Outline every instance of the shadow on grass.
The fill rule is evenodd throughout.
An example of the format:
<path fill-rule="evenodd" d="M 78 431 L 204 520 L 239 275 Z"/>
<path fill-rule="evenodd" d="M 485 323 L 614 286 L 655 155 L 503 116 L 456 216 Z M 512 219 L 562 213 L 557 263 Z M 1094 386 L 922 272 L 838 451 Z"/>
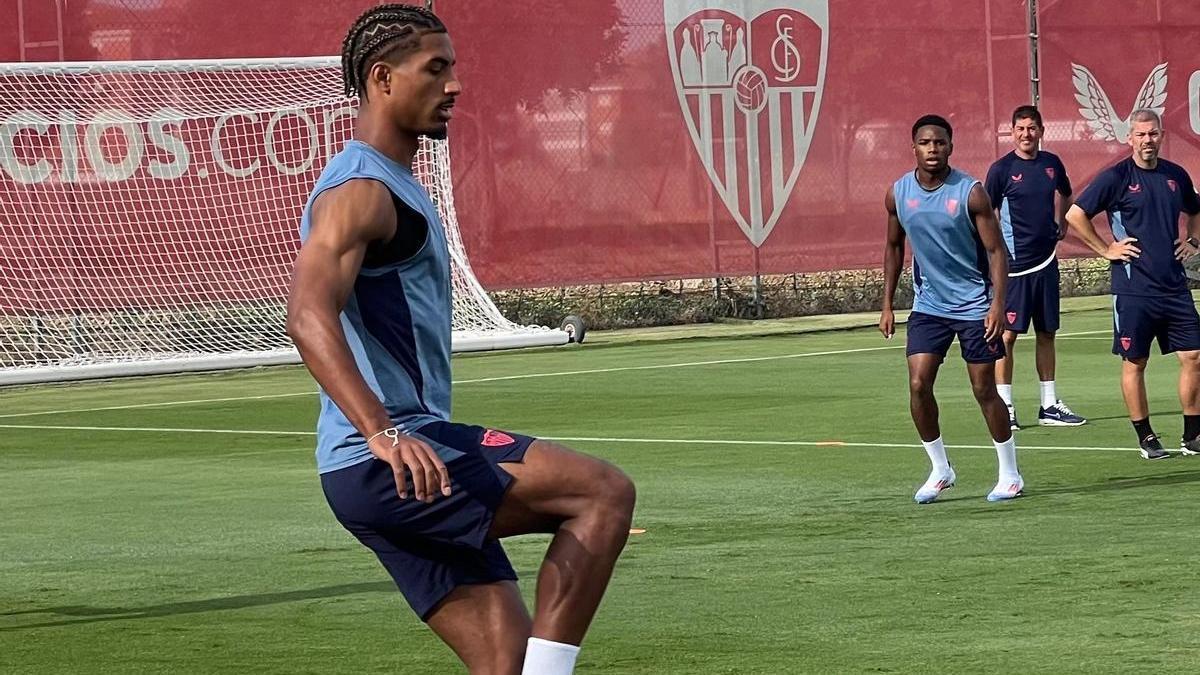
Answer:
<path fill-rule="evenodd" d="M 121 620 L 141 619 L 257 607 L 314 599 L 329 598 L 364 593 L 396 592 L 396 586 L 390 581 L 346 584 L 283 592 L 250 594 L 219 598 L 132 607 L 95 607 L 76 605 L 3 612 L 0 616 L 33 615 L 48 615 L 68 618 L 22 625 L 0 627 L 0 632 Z"/>
<path fill-rule="evenodd" d="M 1125 477 L 1112 477 L 1099 482 L 1075 485 L 1065 485 L 1050 487 L 1039 487 L 1028 496 L 1063 494 L 1082 494 L 1182 484 L 1200 482 L 1200 468 L 1194 468 L 1149 476 Z M 1186 462 L 1190 459 L 1174 456 L 1166 462 Z"/>

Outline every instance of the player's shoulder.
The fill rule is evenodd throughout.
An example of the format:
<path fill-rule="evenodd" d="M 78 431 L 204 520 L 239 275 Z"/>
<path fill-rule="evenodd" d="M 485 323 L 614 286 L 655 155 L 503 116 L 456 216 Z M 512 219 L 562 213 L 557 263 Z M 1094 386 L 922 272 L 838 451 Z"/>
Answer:
<path fill-rule="evenodd" d="M 1133 169 L 1136 165 L 1130 156 L 1106 167 L 1097 173 L 1092 183 L 1109 183 L 1114 182 L 1118 183 L 1128 179 Z"/>
<path fill-rule="evenodd" d="M 1056 154 L 1050 151 L 1044 150 L 1039 150 L 1038 155 L 1039 158 L 1045 166 L 1056 167 L 1064 167 L 1063 163 L 1060 157 Z"/>
<path fill-rule="evenodd" d="M 966 171 L 956 168 L 952 168 L 950 174 L 947 179 L 945 184 L 969 189 L 976 184 L 980 184 L 982 182 L 972 174 Z"/>
<path fill-rule="evenodd" d="M 998 158 L 989 166 L 988 177 L 996 176 L 1000 176 L 1007 171 L 1007 167 L 1013 162 L 1016 156 L 1015 151 L 1011 151 Z"/>
<path fill-rule="evenodd" d="M 1163 173 L 1172 174 L 1175 176 L 1189 177 L 1187 170 L 1181 165 L 1166 159 L 1159 157 L 1159 165 Z"/>

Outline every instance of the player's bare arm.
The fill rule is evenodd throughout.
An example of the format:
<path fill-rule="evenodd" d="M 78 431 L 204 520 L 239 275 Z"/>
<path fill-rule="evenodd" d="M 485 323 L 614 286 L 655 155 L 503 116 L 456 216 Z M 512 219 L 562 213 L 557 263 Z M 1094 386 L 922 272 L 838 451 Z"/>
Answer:
<path fill-rule="evenodd" d="M 1066 215 L 1074 203 L 1073 195 L 1065 195 L 1061 193 L 1057 193 L 1056 200 L 1056 206 L 1055 221 L 1058 231 L 1057 236 L 1059 240 L 1064 239 L 1069 229 L 1068 223 L 1066 219 Z"/>
<path fill-rule="evenodd" d="M 375 180 L 351 180 L 320 195 L 314 205 L 310 235 L 298 254 L 288 301 L 287 330 L 311 374 L 363 436 L 369 439 L 370 452 L 393 467 L 400 498 L 407 498 L 405 470 L 411 473 L 416 499 L 432 502 L 435 490 L 449 495 L 450 483 L 446 468 L 428 444 L 390 429 L 393 425 L 376 395 L 372 392 L 358 371 L 340 321 L 340 314 L 348 299 L 370 242 L 388 240 L 396 234 L 396 215 L 387 188 Z"/>
<path fill-rule="evenodd" d="M 879 325 L 880 332 L 888 339 L 893 337 L 895 329 L 895 317 L 893 307 L 894 296 L 903 263 L 906 237 L 898 217 L 893 189 L 889 188 L 885 197 L 885 206 L 888 216 L 887 237 L 884 253 L 884 278 L 885 284 L 882 310 Z"/>
<path fill-rule="evenodd" d="M 1136 245 L 1137 238 L 1130 237 L 1108 244 L 1103 241 L 1098 234 L 1092 221 L 1081 207 L 1073 204 L 1067 212 L 1066 219 L 1071 229 L 1080 240 L 1098 255 L 1108 260 L 1116 262 L 1127 262 L 1140 256 L 1140 250 Z"/>
<path fill-rule="evenodd" d="M 969 212 L 974 222 L 982 244 L 988 257 L 993 296 L 992 302 L 985 320 L 985 337 L 989 340 L 995 339 L 1002 333 L 1004 326 L 1003 318 L 1005 302 L 1005 294 L 1008 275 L 1007 253 L 996 216 L 986 192 L 981 185 L 976 184 L 969 193 L 968 204 Z"/>

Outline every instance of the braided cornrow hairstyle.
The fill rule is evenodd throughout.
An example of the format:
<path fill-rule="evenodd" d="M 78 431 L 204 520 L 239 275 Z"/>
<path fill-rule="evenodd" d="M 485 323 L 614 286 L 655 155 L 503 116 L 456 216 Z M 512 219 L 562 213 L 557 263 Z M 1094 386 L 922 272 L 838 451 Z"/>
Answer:
<path fill-rule="evenodd" d="M 371 8 L 358 17 L 344 39 L 342 50 L 342 73 L 346 97 L 358 95 L 365 101 L 367 72 L 374 63 L 417 48 L 423 35 L 434 33 L 446 33 L 446 27 L 436 15 L 424 8 L 405 4 L 385 4 Z"/>

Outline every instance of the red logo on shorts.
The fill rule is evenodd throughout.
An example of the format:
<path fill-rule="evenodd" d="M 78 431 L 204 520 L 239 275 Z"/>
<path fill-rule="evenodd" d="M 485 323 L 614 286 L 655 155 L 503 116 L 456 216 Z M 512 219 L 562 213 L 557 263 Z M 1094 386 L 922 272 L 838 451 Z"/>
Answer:
<path fill-rule="evenodd" d="M 1006 313 L 1006 318 L 1009 323 L 1012 324 L 1016 323 L 1018 316 L 1016 312 L 1011 311 Z"/>
<path fill-rule="evenodd" d="M 998 349 L 998 345 L 995 343 L 990 343 L 989 342 L 988 347 L 989 352 L 994 353 L 996 353 Z"/>
<path fill-rule="evenodd" d="M 1131 345 L 1131 339 L 1128 337 L 1120 337 L 1120 343 L 1123 350 L 1128 351 Z"/>
<path fill-rule="evenodd" d="M 487 447 L 501 447 L 513 444 L 516 440 L 505 433 L 489 429 L 484 433 L 481 445 Z"/>

